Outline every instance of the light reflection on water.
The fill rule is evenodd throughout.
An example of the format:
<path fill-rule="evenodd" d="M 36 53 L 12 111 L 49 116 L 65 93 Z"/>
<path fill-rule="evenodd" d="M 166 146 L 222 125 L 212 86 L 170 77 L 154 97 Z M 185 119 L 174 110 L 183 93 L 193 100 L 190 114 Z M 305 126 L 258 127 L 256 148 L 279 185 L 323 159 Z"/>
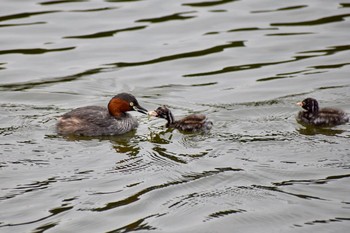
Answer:
<path fill-rule="evenodd" d="M 86 1 L 33 1 L 24 2 L 4 1 L 0 10 L 0 26 L 2 45 L 0 49 L 0 135 L 1 139 L 0 182 L 0 232 L 42 232 L 46 231 L 93 232 L 125 232 L 129 231 L 184 232 L 270 231 L 344 232 L 349 226 L 349 124 L 330 128 L 316 128 L 296 123 L 295 116 L 299 110 L 294 104 L 308 96 L 318 99 L 323 106 L 336 106 L 350 113 L 350 93 L 348 52 L 349 4 L 333 1 L 321 3 L 311 0 L 305 2 L 239 1 Z M 92 138 L 56 135 L 54 128 L 57 117 L 72 108 L 87 105 L 105 105 L 110 97 L 119 92 L 132 92 L 149 111 L 165 103 L 178 118 L 193 113 L 205 113 L 214 124 L 210 133 L 188 134 L 166 128 L 162 119 L 150 119 L 135 113 L 140 122 L 139 129 L 121 136 Z"/>

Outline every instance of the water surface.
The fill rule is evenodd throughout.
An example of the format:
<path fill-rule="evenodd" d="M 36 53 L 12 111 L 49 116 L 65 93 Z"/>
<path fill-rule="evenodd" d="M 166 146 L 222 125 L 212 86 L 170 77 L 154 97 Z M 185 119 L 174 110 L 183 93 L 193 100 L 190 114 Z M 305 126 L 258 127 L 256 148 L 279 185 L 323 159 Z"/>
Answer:
<path fill-rule="evenodd" d="M 349 50 L 350 4 L 345 1 L 272 1 L 268 0 L 216 1 L 170 1 L 152 0 L 128 1 L 106 0 L 20 1 L 4 0 L 0 9 L 0 145 L 0 232 L 280 232 L 346 232 L 350 225 L 350 186 L 350 124 L 329 128 L 304 127 L 295 121 L 295 115 L 300 110 L 295 103 L 309 96 L 318 99 L 321 106 L 334 106 L 350 112 Z M 57 117 L 73 108 L 88 105 L 105 105 L 112 96 L 121 92 L 134 93 L 141 105 L 150 110 L 164 104 L 168 105 L 177 118 L 192 113 L 205 113 L 215 124 L 209 133 L 187 134 L 165 128 L 162 119 L 152 119 L 133 113 L 141 123 L 138 129 L 123 136 L 90 138 L 60 137 L 54 131 Z"/>

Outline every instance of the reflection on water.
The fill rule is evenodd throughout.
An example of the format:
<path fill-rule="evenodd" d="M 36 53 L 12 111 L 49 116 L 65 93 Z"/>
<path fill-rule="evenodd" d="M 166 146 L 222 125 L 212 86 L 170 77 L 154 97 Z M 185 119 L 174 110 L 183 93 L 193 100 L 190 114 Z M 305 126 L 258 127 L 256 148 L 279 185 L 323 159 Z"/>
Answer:
<path fill-rule="evenodd" d="M 244 46 L 244 45 L 243 41 L 234 41 L 224 45 L 220 45 L 210 48 L 202 50 L 179 54 L 171 55 L 154 59 L 147 61 L 131 63 L 124 62 L 120 62 L 110 65 L 113 65 L 117 67 L 124 67 L 135 66 L 148 65 L 150 64 L 164 62 L 178 59 L 182 59 L 192 57 L 202 56 L 209 55 L 209 54 L 221 52 L 227 48 L 238 47 Z"/>
<path fill-rule="evenodd" d="M 326 128 L 310 126 L 305 126 L 297 129 L 297 130 L 300 134 L 307 135 L 311 135 L 322 134 L 328 136 L 333 136 L 340 135 L 346 132 L 345 130 L 330 128 Z"/>
<path fill-rule="evenodd" d="M 333 47 L 322 50 L 306 51 L 296 53 L 299 54 L 308 54 L 306 55 L 298 55 L 293 57 L 293 59 L 284 61 L 271 62 L 265 63 L 247 64 L 236 66 L 232 66 L 226 67 L 220 70 L 207 72 L 205 73 L 190 74 L 186 74 L 185 77 L 193 77 L 198 76 L 215 75 L 230 72 L 234 72 L 241 71 L 249 69 L 248 70 L 261 68 L 267 66 L 276 65 L 285 63 L 294 62 L 301 60 L 308 59 L 316 57 L 321 56 L 333 55 L 334 53 L 341 52 L 348 50 L 349 50 L 350 46 L 336 46 L 334 47 Z M 319 68 L 317 67 L 307 67 L 310 68 L 314 68 L 312 69 L 311 69 L 289 73 L 290 74 L 297 74 L 309 72 L 313 70 Z M 285 78 L 283 77 L 269 77 L 267 78 L 259 79 L 256 81 L 268 81 L 281 78 Z M 289 78 L 292 76 L 288 76 Z M 270 35 L 272 34 L 267 34 Z M 277 74 L 280 75 L 282 74 Z"/>
<path fill-rule="evenodd" d="M 113 36 L 118 33 L 123 32 L 138 30 L 140 30 L 146 28 L 145 26 L 138 26 L 140 27 L 135 27 L 120 29 L 113 30 L 109 31 L 99 32 L 87 35 L 71 36 L 67 36 L 63 38 L 67 39 L 95 39 L 103 37 L 109 37 Z"/>
<path fill-rule="evenodd" d="M 279 23 L 272 23 L 271 26 L 313 26 L 323 24 L 332 23 L 342 21 L 344 21 L 344 17 L 345 18 L 350 16 L 350 14 L 340 14 L 342 15 L 337 15 L 333 16 L 325 17 L 313 20 L 311 20 L 300 22 Z"/>
<path fill-rule="evenodd" d="M 119 0 L 91 1 L 87 0 L 17 1 L 3 1 L 0 11 L 1 46 L 0 51 L 0 184 L 0 232 L 126 232 L 130 231 L 175 232 L 227 232 L 230 228 L 243 232 L 289 232 L 297 230 L 312 232 L 346 232 L 349 227 L 349 141 L 350 135 L 349 124 L 327 128 L 319 128 L 301 125 L 294 119 L 299 109 L 294 103 L 306 97 L 314 97 L 326 105 L 338 107 L 350 113 L 349 58 L 349 4 L 337 0 L 320 2 L 309 0 L 299 3 L 291 1 L 256 1 L 210 0 L 203 1 Z M 137 129 L 124 135 L 109 137 L 63 137 L 55 134 L 56 118 L 72 108 L 90 105 L 105 105 L 110 97 L 121 92 L 132 92 L 148 110 L 164 104 L 170 106 L 179 118 L 194 113 L 204 113 L 215 124 L 209 133 L 185 133 L 164 127 L 164 120 L 147 118 L 131 112 L 141 123 Z"/>
<path fill-rule="evenodd" d="M 162 23 L 167 21 L 178 20 L 184 20 L 193 18 L 196 16 L 184 16 L 184 15 L 192 13 L 195 13 L 195 11 L 190 11 L 188 12 L 176 13 L 174 14 L 161 17 L 145 19 L 141 19 L 136 21 L 137 22 L 141 22 L 158 23 Z"/>

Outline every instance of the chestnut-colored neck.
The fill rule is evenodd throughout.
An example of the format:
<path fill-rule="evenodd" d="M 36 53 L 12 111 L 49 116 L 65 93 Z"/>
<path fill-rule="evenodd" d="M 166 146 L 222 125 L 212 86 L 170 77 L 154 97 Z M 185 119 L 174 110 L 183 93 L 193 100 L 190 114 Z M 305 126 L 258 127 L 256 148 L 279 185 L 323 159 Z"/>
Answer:
<path fill-rule="evenodd" d="M 116 118 L 120 118 L 124 116 L 127 113 L 125 112 L 130 110 L 130 106 L 128 102 L 122 100 L 117 98 L 113 98 L 113 100 L 112 98 L 108 104 L 108 110 L 110 114 Z"/>

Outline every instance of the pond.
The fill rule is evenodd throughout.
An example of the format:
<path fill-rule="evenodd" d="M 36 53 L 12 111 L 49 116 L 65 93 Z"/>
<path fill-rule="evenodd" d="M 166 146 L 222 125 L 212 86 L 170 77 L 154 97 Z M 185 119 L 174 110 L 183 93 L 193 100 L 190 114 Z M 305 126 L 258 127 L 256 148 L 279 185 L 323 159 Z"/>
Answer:
<path fill-rule="evenodd" d="M 3 0 L 0 9 L 0 146 L 0 232 L 295 232 L 346 232 L 350 226 L 350 124 L 324 128 L 302 126 L 294 119 L 301 107 L 294 104 L 308 97 L 316 98 L 321 106 L 332 106 L 350 113 L 350 43 L 350 4 L 340 0 L 327 1 L 215 0 L 197 1 L 125 0 Z M 56 134 L 55 125 L 59 116 L 74 108 L 90 105 L 106 106 L 111 97 L 122 92 L 133 93 L 143 107 L 152 110 L 161 105 L 167 105 L 178 119 L 192 113 L 205 114 L 214 124 L 209 133 L 186 133 L 166 128 L 164 119 L 149 118 L 137 112 L 130 113 L 139 120 L 139 128 L 124 135 L 109 137 L 64 137 Z"/>

